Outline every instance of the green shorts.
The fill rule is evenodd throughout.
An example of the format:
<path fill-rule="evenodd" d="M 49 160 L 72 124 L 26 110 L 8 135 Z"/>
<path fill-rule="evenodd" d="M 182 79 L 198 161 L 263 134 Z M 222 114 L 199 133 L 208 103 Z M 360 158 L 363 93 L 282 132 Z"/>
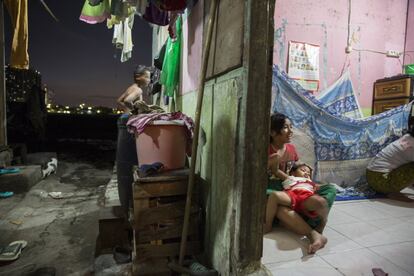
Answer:
<path fill-rule="evenodd" d="M 319 191 L 318 189 L 317 194 L 325 198 L 328 204 L 329 211 L 334 202 L 336 197 L 336 190 L 334 186 L 330 184 L 324 184 L 326 185 L 321 185 Z M 269 194 L 273 191 L 283 191 L 283 188 L 282 181 L 277 179 L 269 179 L 267 191 L 266 190 L 267 194 Z M 307 223 L 313 228 L 315 228 L 320 222 L 320 218 L 309 218 L 305 216 L 302 216 Z"/>

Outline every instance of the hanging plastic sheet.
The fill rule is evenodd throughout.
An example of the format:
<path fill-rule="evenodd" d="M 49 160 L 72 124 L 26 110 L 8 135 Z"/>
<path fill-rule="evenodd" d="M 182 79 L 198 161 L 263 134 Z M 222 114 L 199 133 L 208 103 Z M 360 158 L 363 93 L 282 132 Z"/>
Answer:
<path fill-rule="evenodd" d="M 358 101 L 354 93 L 352 82 L 350 78 L 350 74 L 349 70 L 345 70 L 347 71 L 334 83 L 329 87 L 320 93 L 316 98 L 323 104 L 325 109 L 328 109 L 331 113 L 335 113 L 339 115 L 343 115 L 355 119 L 363 117 Z"/>

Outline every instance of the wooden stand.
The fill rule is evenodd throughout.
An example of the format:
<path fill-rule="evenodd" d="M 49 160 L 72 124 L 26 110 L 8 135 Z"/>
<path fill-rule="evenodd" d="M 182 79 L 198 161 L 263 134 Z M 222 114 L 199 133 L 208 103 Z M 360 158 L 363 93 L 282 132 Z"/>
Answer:
<path fill-rule="evenodd" d="M 175 257 L 179 255 L 188 181 L 188 169 L 172 171 L 154 176 L 146 177 L 140 177 L 136 174 L 134 175 L 133 194 L 134 205 L 132 226 L 134 230 L 134 237 L 133 275 L 155 275 L 153 269 L 144 269 L 152 263 L 157 263 L 157 268 L 166 267 L 165 274 L 157 270 L 156 275 L 170 275 L 166 259 L 169 257 Z M 201 252 L 200 234 L 199 227 L 201 225 L 200 212 L 200 207 L 196 204 L 192 204 L 191 209 L 191 215 L 186 254 L 193 255 Z"/>

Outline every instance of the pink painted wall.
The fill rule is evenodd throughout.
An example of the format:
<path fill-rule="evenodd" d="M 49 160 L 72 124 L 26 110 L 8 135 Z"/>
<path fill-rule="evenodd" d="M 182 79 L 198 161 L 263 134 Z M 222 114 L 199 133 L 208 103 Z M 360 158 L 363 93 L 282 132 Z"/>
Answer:
<path fill-rule="evenodd" d="M 338 0 L 334 1 L 328 0 L 277 0 L 275 10 L 275 30 L 274 63 L 286 70 L 288 47 L 288 42 L 291 40 L 320 45 L 320 90 L 325 88 L 334 82 L 340 75 L 345 63 L 349 61 L 351 76 L 356 94 L 363 108 L 371 108 L 373 84 L 377 79 L 392 76 L 402 72 L 402 58 L 390 58 L 382 54 L 375 53 L 370 51 L 386 52 L 387 50 L 404 51 L 407 0 L 376 0 L 352 1 L 350 25 L 353 51 L 347 56 L 345 49 L 347 45 L 348 11 L 348 0 Z"/>
<path fill-rule="evenodd" d="M 405 48 L 406 53 L 404 61 L 404 64 L 413 64 L 414 62 L 414 1 L 411 0 L 411 3 L 409 3 L 409 7 L 407 23 L 406 42 L 406 50 Z"/>
<path fill-rule="evenodd" d="M 183 24 L 183 33 L 182 56 L 182 67 L 180 85 L 180 93 L 183 94 L 193 91 L 197 89 L 200 69 L 200 66 L 202 59 L 203 24 L 204 0 L 199 0 L 186 19 L 184 17 Z"/>

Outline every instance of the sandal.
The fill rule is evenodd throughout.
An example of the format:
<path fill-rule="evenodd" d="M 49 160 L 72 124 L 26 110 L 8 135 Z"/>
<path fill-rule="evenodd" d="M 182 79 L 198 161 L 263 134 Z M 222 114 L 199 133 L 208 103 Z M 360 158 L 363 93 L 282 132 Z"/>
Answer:
<path fill-rule="evenodd" d="M 22 250 L 27 246 L 27 242 L 23 240 L 19 240 L 21 241 L 15 241 L 11 243 L 7 246 L 2 248 L 0 248 L 0 261 L 13 261 L 19 258 L 20 255 Z"/>

